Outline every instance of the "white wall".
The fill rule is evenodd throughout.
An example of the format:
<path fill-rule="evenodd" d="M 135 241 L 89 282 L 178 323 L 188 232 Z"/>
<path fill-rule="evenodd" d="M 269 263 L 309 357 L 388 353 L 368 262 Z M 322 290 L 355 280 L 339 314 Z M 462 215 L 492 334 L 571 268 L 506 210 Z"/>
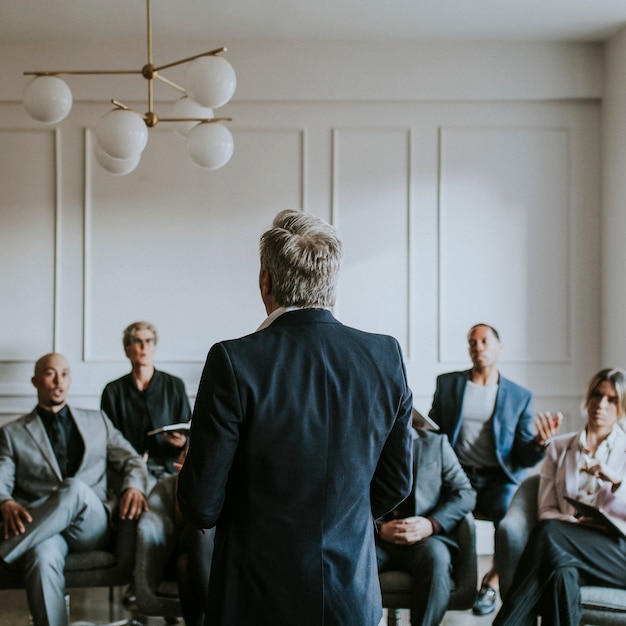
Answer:
<path fill-rule="evenodd" d="M 4 305 L 0 311 L 0 415 L 29 410 L 35 402 L 30 380 L 34 358 L 52 349 L 65 353 L 73 365 L 72 403 L 97 407 L 103 384 L 128 370 L 120 343 L 122 327 L 138 318 L 150 318 L 161 331 L 157 365 L 184 378 L 193 397 L 204 357 L 212 341 L 251 332 L 265 316 L 257 292 L 257 238 L 280 208 L 303 208 L 335 222 L 346 240 L 346 257 L 336 314 L 347 324 L 396 335 L 402 343 L 418 409 L 429 409 L 436 373 L 469 366 L 464 344 L 467 327 L 480 320 L 495 324 L 504 336 L 501 372 L 536 392 L 536 409 L 564 410 L 574 426 L 584 381 L 601 365 L 600 284 L 600 102 L 603 86 L 603 49 L 594 45 L 532 44 L 400 44 L 396 46 L 229 43 L 229 58 L 238 72 L 239 87 L 235 99 L 222 112 L 234 117 L 235 156 L 224 169 L 209 173 L 191 165 L 178 137 L 163 124 L 153 130 L 140 167 L 128 177 L 110 177 L 92 159 L 93 128 L 113 96 L 142 110 L 144 82 L 81 77 L 70 79 L 76 102 L 71 115 L 55 130 L 32 122 L 20 106 L 21 70 L 119 67 L 113 56 L 122 52 L 142 63 L 138 51 L 46 46 L 0 46 L 0 75 L 4 85 L 0 134 L 0 286 Z M 186 43 L 187 50 L 166 50 L 169 61 L 207 48 Z M 166 112 L 170 94 L 158 106 Z"/>
<path fill-rule="evenodd" d="M 603 121 L 603 198 L 602 249 L 602 341 L 604 361 L 608 364 L 624 365 L 626 361 L 626 333 L 624 329 L 624 321 L 626 314 L 626 292 L 624 288 L 624 268 L 626 264 L 626 250 L 624 244 L 624 235 L 626 231 L 626 179 L 624 175 L 626 156 L 626 29 L 610 40 L 606 50 L 607 87 L 602 109 Z"/>

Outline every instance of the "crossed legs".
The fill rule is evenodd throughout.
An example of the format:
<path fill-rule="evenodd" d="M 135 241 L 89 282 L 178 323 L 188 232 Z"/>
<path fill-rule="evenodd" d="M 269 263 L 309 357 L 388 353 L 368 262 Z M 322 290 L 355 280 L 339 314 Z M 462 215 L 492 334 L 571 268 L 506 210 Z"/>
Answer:
<path fill-rule="evenodd" d="M 27 598 L 35 626 L 64 626 L 68 623 L 64 600 L 65 586 L 64 567 L 68 551 L 86 551 L 104 547 L 108 539 L 108 516 L 103 504 L 91 489 L 78 479 L 65 479 L 52 494 L 29 510 L 34 521 L 27 524 L 25 533 L 0 542 L 0 558 L 10 565 L 21 558 L 23 563 Z"/>
<path fill-rule="evenodd" d="M 554 626 L 578 626 L 582 616 L 580 600 L 580 584 L 591 584 L 613 587 L 626 588 L 626 539 L 613 537 L 600 530 L 559 520 L 545 520 L 538 523 L 531 534 L 516 569 L 512 585 L 494 622 L 496 626 L 515 624 L 521 626 L 534 625 L 538 615 L 542 615 L 544 623 Z"/>

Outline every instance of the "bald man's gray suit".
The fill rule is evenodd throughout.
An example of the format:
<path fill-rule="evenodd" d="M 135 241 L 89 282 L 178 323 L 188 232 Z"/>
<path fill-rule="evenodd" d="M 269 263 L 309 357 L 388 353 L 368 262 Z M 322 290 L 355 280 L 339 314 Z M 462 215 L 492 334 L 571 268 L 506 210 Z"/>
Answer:
<path fill-rule="evenodd" d="M 63 597 L 65 584 L 63 573 L 65 558 L 69 550 L 80 551 L 95 549 L 106 544 L 120 492 L 132 487 L 146 494 L 148 477 L 145 463 L 102 411 L 69 409 L 84 444 L 84 455 L 74 477 L 63 479 L 55 454 L 42 421 L 35 410 L 0 429 L 0 503 L 13 500 L 25 507 L 33 517 L 24 534 L 0 540 L 0 557 L 4 562 L 0 567 L 24 566 L 27 597 L 35 626 L 64 626 L 68 621 Z M 120 489 L 114 494 L 108 482 L 108 470 L 114 470 L 121 478 Z"/>

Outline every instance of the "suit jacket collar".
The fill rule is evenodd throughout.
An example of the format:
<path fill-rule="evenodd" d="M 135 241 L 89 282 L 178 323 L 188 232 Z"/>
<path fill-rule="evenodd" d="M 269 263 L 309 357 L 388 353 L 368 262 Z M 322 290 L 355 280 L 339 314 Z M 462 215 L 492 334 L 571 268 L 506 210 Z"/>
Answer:
<path fill-rule="evenodd" d="M 57 460 L 42 420 L 38 414 L 36 406 L 31 413 L 26 417 L 25 427 L 35 442 L 45 460 L 46 460 L 61 481 L 63 478 Z"/>
<path fill-rule="evenodd" d="M 338 324 L 340 323 L 332 314 L 329 310 L 318 308 L 305 308 L 286 312 L 279 316 L 269 327 L 270 328 L 281 326 L 296 325 L 312 323 L 331 323 Z"/>
<path fill-rule="evenodd" d="M 61 481 L 63 479 L 60 468 L 42 420 L 38 414 L 36 406 L 31 413 L 26 418 L 25 427 L 31 435 L 43 456 L 50 465 Z M 85 430 L 85 424 L 83 420 L 84 415 L 80 409 L 71 409 L 68 405 L 68 410 L 71 417 L 74 421 L 81 436 L 84 442 L 88 441 L 88 436 Z M 83 454 L 83 458 L 77 472 L 78 473 L 84 462 L 86 454 Z"/>

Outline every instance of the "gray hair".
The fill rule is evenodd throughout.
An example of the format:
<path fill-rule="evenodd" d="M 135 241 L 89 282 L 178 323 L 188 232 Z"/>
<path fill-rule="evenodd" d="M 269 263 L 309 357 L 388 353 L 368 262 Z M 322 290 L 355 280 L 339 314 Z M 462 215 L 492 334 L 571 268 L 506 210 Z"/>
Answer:
<path fill-rule="evenodd" d="M 154 337 L 154 344 L 156 345 L 158 342 L 158 334 L 155 326 L 149 322 L 145 321 L 138 321 L 134 322 L 125 328 L 123 332 L 123 345 L 125 349 L 131 342 L 133 337 L 137 331 L 142 330 L 147 330 L 153 333 Z"/>
<path fill-rule="evenodd" d="M 279 306 L 327 307 L 335 305 L 338 278 L 343 252 L 343 244 L 335 228 L 323 220 L 310 214 L 297 210 L 284 210 L 277 214 L 271 227 L 261 237 L 259 246 L 261 269 L 268 269 L 272 282 L 272 291 Z"/>

